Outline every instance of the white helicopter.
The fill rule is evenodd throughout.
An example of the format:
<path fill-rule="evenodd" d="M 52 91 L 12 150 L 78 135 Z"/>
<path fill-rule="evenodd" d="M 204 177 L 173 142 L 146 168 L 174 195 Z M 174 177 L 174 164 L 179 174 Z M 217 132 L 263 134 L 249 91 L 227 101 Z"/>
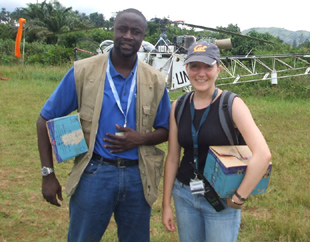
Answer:
<path fill-rule="evenodd" d="M 227 34 L 241 36 L 245 38 L 256 39 L 254 40 L 270 43 L 272 42 L 224 30 L 216 29 L 184 23 L 184 21 L 176 21 L 174 22 L 164 19 L 164 23 L 161 28 L 161 34 L 155 45 L 152 44 L 146 41 L 143 41 L 138 54 L 138 58 L 159 70 L 166 76 L 166 85 L 169 91 L 174 91 L 180 89 L 187 91 L 191 89 L 190 83 L 185 69 L 184 62 L 187 55 L 187 51 L 191 44 L 197 40 L 195 36 L 190 35 L 174 36 L 172 42 L 167 37 L 165 33 L 167 23 L 169 22 L 186 25 L 186 26 L 194 28 L 199 28 L 214 31 L 225 33 Z M 94 47 L 91 49 L 95 49 L 94 53 L 77 47 L 75 47 L 76 59 L 80 58 L 77 56 L 78 50 L 87 54 L 98 54 L 108 52 L 113 46 L 113 40 L 104 40 L 99 46 L 96 42 L 96 50 Z M 220 40 L 207 38 L 203 40 L 216 44 L 220 49 L 231 49 L 232 47 L 231 39 L 224 39 Z M 78 41 L 84 41 L 79 39 Z"/>

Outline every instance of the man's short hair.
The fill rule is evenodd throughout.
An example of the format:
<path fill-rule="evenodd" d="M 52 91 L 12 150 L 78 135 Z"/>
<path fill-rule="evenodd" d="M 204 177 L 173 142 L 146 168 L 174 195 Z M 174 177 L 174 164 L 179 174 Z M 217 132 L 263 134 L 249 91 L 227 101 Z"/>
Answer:
<path fill-rule="evenodd" d="M 144 15 L 138 10 L 133 8 L 129 8 L 127 9 L 126 9 L 118 13 L 115 19 L 114 23 L 116 23 L 118 19 L 122 14 L 129 13 L 133 13 L 138 15 L 144 20 L 145 24 L 145 32 L 147 29 L 147 21 Z"/>

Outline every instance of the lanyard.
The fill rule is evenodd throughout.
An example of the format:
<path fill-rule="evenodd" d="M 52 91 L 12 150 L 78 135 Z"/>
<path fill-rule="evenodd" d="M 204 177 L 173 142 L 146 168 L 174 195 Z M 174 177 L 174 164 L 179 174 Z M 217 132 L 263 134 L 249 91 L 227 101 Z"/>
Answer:
<path fill-rule="evenodd" d="M 192 123 L 192 134 L 194 150 L 193 151 L 194 159 L 194 163 L 197 171 L 198 169 L 198 135 L 200 128 L 206 119 L 210 110 L 210 108 L 211 104 L 217 95 L 219 89 L 215 88 L 210 105 L 208 106 L 204 112 L 202 117 L 201 118 L 199 126 L 197 132 L 194 126 L 194 116 L 195 110 L 193 100 L 191 101 L 190 106 L 191 115 Z M 197 174 L 196 175 L 197 177 Z"/>
<path fill-rule="evenodd" d="M 136 85 L 136 80 L 137 72 L 135 67 L 134 74 L 134 75 L 132 79 L 129 96 L 128 95 L 127 109 L 125 114 L 124 112 L 121 105 L 120 100 L 118 93 L 114 84 L 114 82 L 110 73 L 110 69 L 109 60 L 107 66 L 107 71 L 106 71 L 108 79 L 109 82 L 112 90 L 112 92 L 116 102 L 119 109 L 122 113 L 125 119 L 124 123 L 124 127 L 128 126 L 127 125 L 127 116 L 132 100 L 133 95 L 134 93 L 134 89 Z"/>

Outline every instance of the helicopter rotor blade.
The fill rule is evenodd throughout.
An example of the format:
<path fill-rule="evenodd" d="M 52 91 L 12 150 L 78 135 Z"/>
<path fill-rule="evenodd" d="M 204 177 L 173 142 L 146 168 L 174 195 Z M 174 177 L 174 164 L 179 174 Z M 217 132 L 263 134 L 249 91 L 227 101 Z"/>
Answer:
<path fill-rule="evenodd" d="M 261 42 L 272 44 L 274 44 L 274 42 L 265 40 L 259 38 L 253 37 L 246 35 L 240 34 L 238 33 L 225 30 L 212 28 L 198 25 L 189 24 L 184 22 L 178 21 L 175 22 L 178 23 L 189 26 L 190 27 L 196 28 L 200 28 L 203 29 L 217 32 L 224 33 L 235 36 L 240 36 L 238 37 L 246 38 L 254 40 Z"/>

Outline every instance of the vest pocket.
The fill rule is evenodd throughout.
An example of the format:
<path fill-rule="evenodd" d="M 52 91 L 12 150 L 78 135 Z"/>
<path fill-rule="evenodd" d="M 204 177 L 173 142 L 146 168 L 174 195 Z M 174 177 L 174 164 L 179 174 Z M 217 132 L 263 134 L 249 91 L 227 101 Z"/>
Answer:
<path fill-rule="evenodd" d="M 142 108 L 143 112 L 142 121 L 142 125 L 144 126 L 148 126 L 149 124 L 149 118 L 151 110 L 151 107 L 149 106 L 144 105 Z"/>
<path fill-rule="evenodd" d="M 145 163 L 147 171 L 147 175 L 148 175 L 150 181 L 154 187 L 154 188 L 158 188 L 162 176 L 163 170 L 163 162 L 165 154 L 163 151 L 156 147 L 153 148 L 155 148 L 155 152 L 149 152 L 152 153 L 150 154 L 155 153 L 154 155 L 145 155 L 144 158 Z"/>
<path fill-rule="evenodd" d="M 88 140 L 91 128 L 93 115 L 94 111 L 94 110 L 93 106 L 89 105 L 82 104 L 80 111 L 80 118 L 82 129 L 84 133 L 85 139 Z"/>

